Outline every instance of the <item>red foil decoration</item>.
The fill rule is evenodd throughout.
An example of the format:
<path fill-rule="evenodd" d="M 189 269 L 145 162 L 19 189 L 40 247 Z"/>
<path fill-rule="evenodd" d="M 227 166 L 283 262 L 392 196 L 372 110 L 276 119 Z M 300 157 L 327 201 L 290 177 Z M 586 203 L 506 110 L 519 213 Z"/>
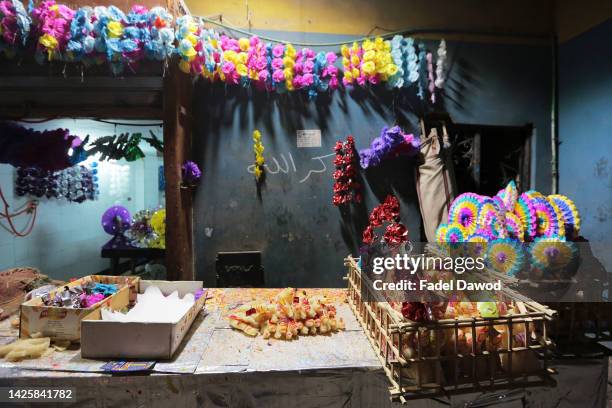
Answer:
<path fill-rule="evenodd" d="M 388 244 L 395 245 L 401 244 L 408 241 L 409 237 L 407 227 L 400 222 L 400 206 L 399 201 L 394 195 L 388 195 L 385 199 L 383 203 L 373 209 L 369 217 L 369 224 L 364 231 L 362 235 L 362 240 L 364 244 L 371 245 L 377 237 L 374 232 L 374 228 L 382 226 L 387 223 L 383 237 L 384 241 Z"/>
<path fill-rule="evenodd" d="M 357 175 L 357 167 L 354 140 L 353 136 L 348 136 L 345 142 L 337 141 L 334 147 L 335 155 L 334 164 L 337 167 L 333 174 L 333 178 L 335 182 L 333 186 L 333 194 L 332 201 L 333 205 L 338 206 L 344 205 L 353 202 L 360 203 L 362 199 L 361 188 L 361 184 L 352 179 Z"/>

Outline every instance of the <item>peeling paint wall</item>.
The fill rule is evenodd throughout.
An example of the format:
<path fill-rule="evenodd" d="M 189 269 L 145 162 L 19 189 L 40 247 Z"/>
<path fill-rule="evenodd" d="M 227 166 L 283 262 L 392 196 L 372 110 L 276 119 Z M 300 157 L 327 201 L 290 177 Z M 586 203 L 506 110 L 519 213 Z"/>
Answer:
<path fill-rule="evenodd" d="M 612 202 L 612 49 L 610 41 L 612 37 L 612 20 L 608 20 L 596 27 L 568 41 L 560 46 L 559 59 L 559 132 L 561 145 L 559 149 L 560 171 L 560 193 L 565 194 L 574 199 L 582 215 L 582 234 L 593 243 L 596 255 L 604 265 L 607 271 L 612 271 Z"/>

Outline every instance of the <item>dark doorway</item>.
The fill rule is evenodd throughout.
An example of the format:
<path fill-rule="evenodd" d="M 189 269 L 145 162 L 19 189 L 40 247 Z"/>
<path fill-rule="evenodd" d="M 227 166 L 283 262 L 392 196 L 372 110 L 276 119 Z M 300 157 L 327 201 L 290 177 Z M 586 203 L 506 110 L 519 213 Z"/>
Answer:
<path fill-rule="evenodd" d="M 450 133 L 453 150 L 453 159 L 458 193 L 473 192 L 484 195 L 493 196 L 510 181 L 514 180 L 520 192 L 530 190 L 531 139 L 533 128 L 529 125 L 519 127 L 509 126 L 497 126 L 462 124 L 454 124 Z"/>

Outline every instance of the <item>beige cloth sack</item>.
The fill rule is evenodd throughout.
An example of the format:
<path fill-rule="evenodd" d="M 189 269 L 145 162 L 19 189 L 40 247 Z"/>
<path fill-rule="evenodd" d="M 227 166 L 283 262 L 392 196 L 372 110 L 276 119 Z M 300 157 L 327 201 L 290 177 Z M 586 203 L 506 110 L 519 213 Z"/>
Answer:
<path fill-rule="evenodd" d="M 432 126 L 427 134 L 424 122 L 421 119 L 421 140 L 420 157 L 415 170 L 416 184 L 421 214 L 423 220 L 424 230 L 428 242 L 435 242 L 435 233 L 438 226 L 448 221 L 448 211 L 456 192 L 452 158 L 448 135 L 445 124 L 442 122 L 440 130 Z"/>

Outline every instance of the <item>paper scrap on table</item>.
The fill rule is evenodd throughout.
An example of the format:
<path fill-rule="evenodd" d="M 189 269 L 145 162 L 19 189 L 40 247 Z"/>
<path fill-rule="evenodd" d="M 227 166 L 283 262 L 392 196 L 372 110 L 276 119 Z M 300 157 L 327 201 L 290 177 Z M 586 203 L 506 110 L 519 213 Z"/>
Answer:
<path fill-rule="evenodd" d="M 195 303 L 195 299 L 194 295 L 190 293 L 186 294 L 183 298 L 179 298 L 177 291 L 172 292 L 168 297 L 164 296 L 159 288 L 155 286 L 150 286 L 146 289 L 144 294 L 138 294 L 137 301 L 134 307 L 125 314 L 107 309 L 102 309 L 102 320 L 106 321 L 127 322 L 145 322 L 168 323 L 175 323 L 179 321 Z"/>

